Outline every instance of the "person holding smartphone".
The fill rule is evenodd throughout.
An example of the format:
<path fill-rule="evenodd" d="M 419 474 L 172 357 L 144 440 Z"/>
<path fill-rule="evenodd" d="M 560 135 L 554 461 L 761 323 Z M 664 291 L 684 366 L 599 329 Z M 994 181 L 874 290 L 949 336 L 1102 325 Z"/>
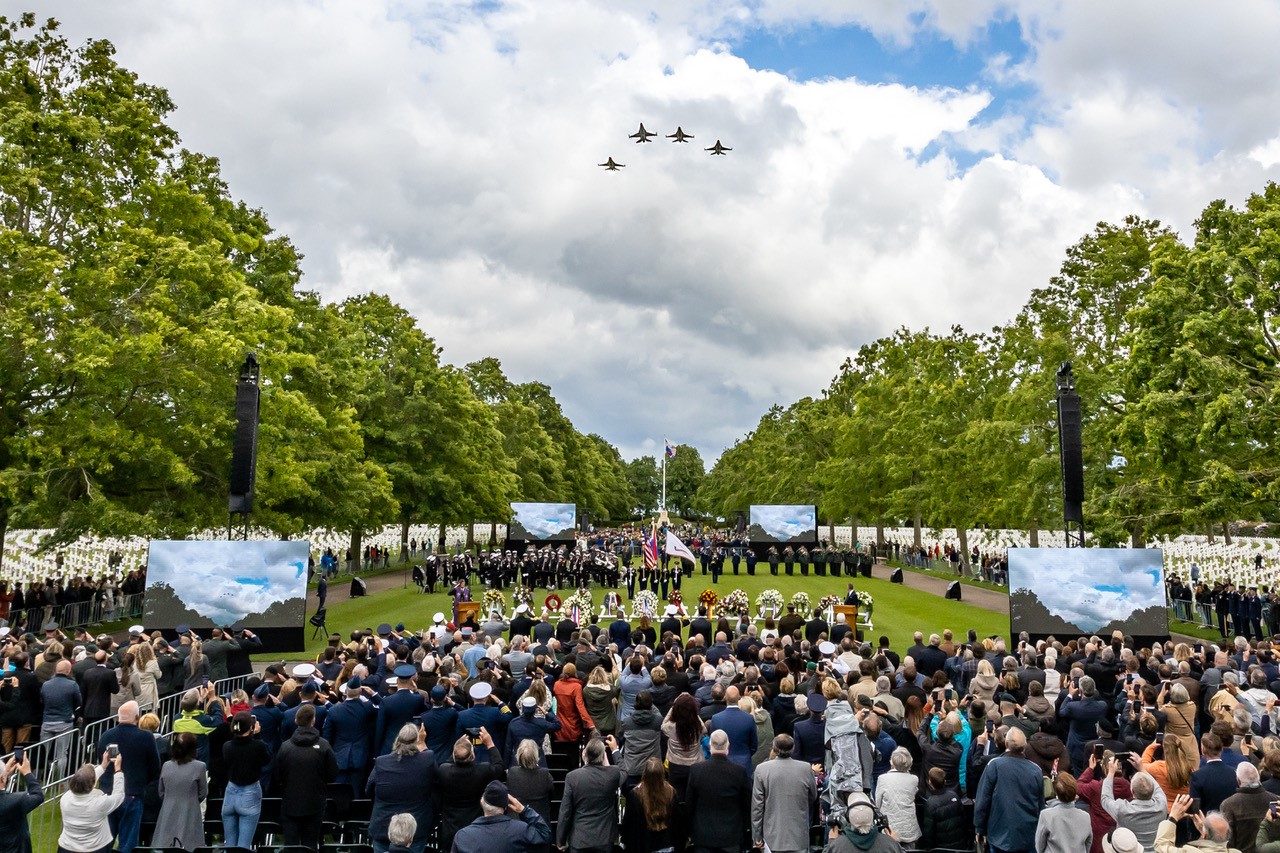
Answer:
<path fill-rule="evenodd" d="M 12 849 L 30 849 L 28 838 L 29 834 L 27 815 L 43 802 L 43 793 L 38 779 L 32 771 L 29 759 L 24 753 L 19 761 L 17 756 L 11 757 L 0 769 L 0 839 L 8 839 Z M 16 771 L 26 784 L 26 793 L 10 793 L 6 791 L 9 780 Z"/>
<path fill-rule="evenodd" d="M 110 782 L 121 770 L 122 758 L 114 744 L 103 752 L 100 764 L 85 764 L 68 779 L 68 792 L 58 801 L 63 825 L 58 840 L 58 849 L 67 853 L 101 853 L 112 849 L 112 834 L 108 818 L 124 801 L 126 787 L 122 784 L 113 785 L 110 794 L 98 787 L 99 780 L 105 778 Z"/>
<path fill-rule="evenodd" d="M 1108 716 L 1108 703 L 1099 696 L 1093 678 L 1073 672 L 1072 686 L 1058 713 L 1058 718 L 1069 723 L 1067 746 L 1070 755 L 1073 774 L 1078 775 L 1084 771 L 1086 763 L 1085 743 L 1096 739 L 1098 722 Z"/>

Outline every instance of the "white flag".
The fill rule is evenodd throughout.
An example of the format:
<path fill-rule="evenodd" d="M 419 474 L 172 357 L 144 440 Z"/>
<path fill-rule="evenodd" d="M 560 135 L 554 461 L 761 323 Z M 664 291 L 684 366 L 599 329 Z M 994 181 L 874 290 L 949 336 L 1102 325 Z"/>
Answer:
<path fill-rule="evenodd" d="M 689 548 L 672 532 L 668 528 L 666 536 L 666 543 L 665 550 L 668 555 L 684 558 L 696 564 L 697 560 Z"/>

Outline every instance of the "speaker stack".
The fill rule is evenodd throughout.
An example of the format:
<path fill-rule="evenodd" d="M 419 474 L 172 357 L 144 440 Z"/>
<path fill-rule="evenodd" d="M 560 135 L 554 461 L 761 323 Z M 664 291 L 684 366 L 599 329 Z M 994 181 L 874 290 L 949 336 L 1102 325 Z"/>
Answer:
<path fill-rule="evenodd" d="M 961 601 L 962 595 L 962 584 L 958 581 L 951 581 L 948 586 L 945 593 L 945 598 L 949 600 Z"/>
<path fill-rule="evenodd" d="M 895 568 L 890 577 L 890 582 L 896 584 L 900 584 L 904 583 L 904 579 L 903 570 L 900 568 Z"/>
<path fill-rule="evenodd" d="M 229 487 L 228 510 L 230 514 L 246 516 L 252 512 L 256 474 L 256 459 L 260 402 L 259 369 L 255 356 L 250 353 L 242 367 L 236 390 L 235 410 L 237 423 L 233 446 Z"/>

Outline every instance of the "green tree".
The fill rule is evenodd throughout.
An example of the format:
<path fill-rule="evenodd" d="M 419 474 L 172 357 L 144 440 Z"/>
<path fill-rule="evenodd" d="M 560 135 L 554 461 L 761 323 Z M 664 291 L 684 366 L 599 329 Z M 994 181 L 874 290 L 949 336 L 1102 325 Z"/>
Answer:
<path fill-rule="evenodd" d="M 695 499 L 705 474 L 705 465 L 697 449 L 689 445 L 681 444 L 675 446 L 675 456 L 666 462 L 666 492 L 668 509 L 684 517 L 692 517 L 697 513 Z"/>
<path fill-rule="evenodd" d="M 660 500 L 661 478 L 656 459 L 652 456 L 640 456 L 626 463 L 626 476 L 635 497 L 634 508 L 642 515 L 650 515 L 656 511 Z"/>

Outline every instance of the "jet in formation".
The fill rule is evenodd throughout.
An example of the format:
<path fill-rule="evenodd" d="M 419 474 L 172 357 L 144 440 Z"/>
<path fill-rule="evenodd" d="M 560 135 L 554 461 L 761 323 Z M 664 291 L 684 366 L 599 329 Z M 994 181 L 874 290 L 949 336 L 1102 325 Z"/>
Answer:
<path fill-rule="evenodd" d="M 650 142 L 652 137 L 658 136 L 657 134 L 646 130 L 642 122 L 640 124 L 637 132 L 628 136 L 628 137 L 636 140 L 637 144 Z"/>
<path fill-rule="evenodd" d="M 689 140 L 694 138 L 694 136 L 686 133 L 678 125 L 676 132 L 665 137 L 677 143 L 685 143 Z"/>
<path fill-rule="evenodd" d="M 724 156 L 728 151 L 732 151 L 733 149 L 722 145 L 721 141 L 717 139 L 714 146 L 703 149 L 709 152 L 714 156 L 719 155 Z"/>
<path fill-rule="evenodd" d="M 609 171 L 616 171 L 622 168 L 625 168 L 625 164 L 621 164 L 614 161 L 612 157 L 609 157 L 605 163 L 597 164 L 600 166 Z"/>

